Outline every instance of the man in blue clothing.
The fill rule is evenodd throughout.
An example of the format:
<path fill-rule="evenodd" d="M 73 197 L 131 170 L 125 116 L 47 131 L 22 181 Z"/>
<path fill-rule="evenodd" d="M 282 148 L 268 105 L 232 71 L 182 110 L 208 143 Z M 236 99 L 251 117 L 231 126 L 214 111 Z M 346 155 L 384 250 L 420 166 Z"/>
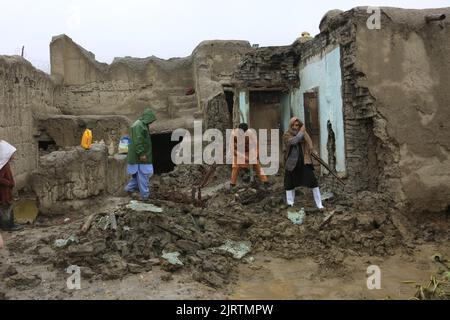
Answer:
<path fill-rule="evenodd" d="M 157 120 L 154 114 L 150 109 L 146 109 L 143 114 L 130 128 L 130 139 L 131 139 L 128 151 L 128 160 L 127 173 L 133 177 L 125 188 L 126 193 L 131 193 L 139 188 L 141 199 L 144 201 L 149 199 L 150 194 L 149 185 L 149 181 L 154 173 L 152 151 L 152 143 L 149 131 L 149 125 Z"/>

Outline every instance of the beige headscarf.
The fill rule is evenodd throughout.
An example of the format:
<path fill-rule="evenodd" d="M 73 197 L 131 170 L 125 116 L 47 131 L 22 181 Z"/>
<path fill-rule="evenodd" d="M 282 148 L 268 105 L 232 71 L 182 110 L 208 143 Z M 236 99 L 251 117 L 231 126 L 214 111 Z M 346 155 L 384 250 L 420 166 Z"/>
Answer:
<path fill-rule="evenodd" d="M 13 155 L 17 150 L 17 149 L 4 140 L 0 140 L 0 170 L 8 163 Z"/>
<path fill-rule="evenodd" d="M 286 160 L 289 152 L 289 140 L 296 136 L 299 133 L 293 129 L 293 125 L 297 122 L 299 122 L 301 128 L 305 124 L 297 117 L 293 117 L 290 121 L 288 130 L 283 136 L 283 140 L 285 156 Z M 307 132 L 305 132 L 305 139 L 301 143 L 302 150 L 304 155 L 304 164 L 312 164 L 311 152 L 312 152 L 314 148 L 312 140 Z"/>

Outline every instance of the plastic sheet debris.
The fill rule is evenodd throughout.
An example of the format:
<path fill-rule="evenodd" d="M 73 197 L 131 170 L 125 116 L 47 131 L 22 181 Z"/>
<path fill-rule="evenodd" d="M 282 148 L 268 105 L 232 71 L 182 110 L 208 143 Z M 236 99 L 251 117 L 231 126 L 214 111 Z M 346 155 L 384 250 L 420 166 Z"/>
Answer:
<path fill-rule="evenodd" d="M 78 238 L 74 235 L 73 235 L 66 239 L 59 239 L 55 240 L 55 246 L 58 248 L 62 248 L 66 247 L 71 244 L 73 243 L 77 243 L 79 242 Z"/>
<path fill-rule="evenodd" d="M 229 240 L 227 240 L 224 245 L 223 245 L 216 249 L 227 252 L 232 254 L 234 259 L 240 260 L 241 259 L 248 254 L 251 250 L 251 244 L 247 242 L 237 242 Z"/>
<path fill-rule="evenodd" d="M 104 216 L 100 218 L 97 224 L 98 228 L 102 230 L 107 230 L 111 225 L 111 220 L 109 214 L 108 216 Z"/>
<path fill-rule="evenodd" d="M 109 222 L 110 220 L 111 227 L 113 230 L 117 230 L 117 222 L 116 218 L 115 213 L 110 213 L 109 218 Z"/>
<path fill-rule="evenodd" d="M 181 255 L 179 252 L 173 252 L 169 253 L 163 252 L 162 258 L 168 262 L 170 264 L 177 266 L 181 266 L 185 265 L 183 263 L 179 258 L 180 254 Z"/>
<path fill-rule="evenodd" d="M 132 200 L 127 206 L 127 208 L 138 212 L 145 212 L 162 213 L 163 211 L 163 209 L 151 204 L 139 202 L 139 201 Z"/>
<path fill-rule="evenodd" d="M 334 194 L 331 192 L 327 192 L 323 193 L 321 197 L 323 202 L 324 201 L 330 200 L 334 198 Z"/>
<path fill-rule="evenodd" d="M 288 219 L 293 223 L 296 225 L 302 225 L 304 222 L 306 214 L 304 208 L 302 208 L 299 212 L 289 211 L 288 212 Z"/>
<path fill-rule="evenodd" d="M 255 262 L 255 258 L 253 257 L 245 257 L 243 260 L 243 262 L 247 264 L 251 264 Z"/>

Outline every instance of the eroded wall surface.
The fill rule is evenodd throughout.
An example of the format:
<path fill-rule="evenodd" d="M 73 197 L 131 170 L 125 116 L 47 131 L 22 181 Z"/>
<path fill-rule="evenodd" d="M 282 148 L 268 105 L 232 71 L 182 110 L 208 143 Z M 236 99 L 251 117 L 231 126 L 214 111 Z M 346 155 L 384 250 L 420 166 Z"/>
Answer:
<path fill-rule="evenodd" d="M 346 12 L 332 11 L 325 16 L 320 25 L 321 33 L 311 41 L 294 44 L 303 64 L 317 55 L 322 60 L 330 47 L 340 48 L 340 62 L 342 81 L 343 116 L 345 137 L 346 181 L 345 192 L 372 191 L 388 194 L 401 207 L 405 206 L 418 211 L 443 211 L 449 206 L 450 192 L 449 134 L 448 123 L 450 114 L 448 106 L 450 99 L 448 87 L 450 62 L 448 58 L 450 49 L 449 8 L 426 10 L 411 10 L 392 8 L 381 8 L 381 28 L 370 30 L 366 24 L 373 12 L 368 13 L 366 7 L 359 7 Z M 443 21 L 426 23 L 425 15 L 446 13 L 447 19 Z M 293 105 L 301 100 L 301 91 L 292 91 Z M 334 179 L 324 179 L 336 188 L 340 187 Z"/>
<path fill-rule="evenodd" d="M 37 132 L 36 127 L 37 120 L 50 114 L 60 114 L 59 108 L 55 106 L 55 97 L 59 93 L 51 79 L 47 74 L 34 68 L 29 62 L 18 56 L 0 56 L 0 139 L 6 140 L 17 148 L 16 159 L 13 163 L 12 167 L 17 185 L 19 189 L 26 185 L 27 179 L 32 171 L 38 167 L 38 144 L 34 136 Z"/>
<path fill-rule="evenodd" d="M 55 143 L 60 148 L 75 146 L 79 146 L 84 132 L 87 128 L 92 131 L 93 141 L 104 141 L 108 147 L 112 141 L 114 144 L 116 153 L 120 138 L 129 133 L 129 128 L 132 123 L 127 117 L 111 115 L 105 116 L 82 116 L 60 115 L 50 115 L 38 121 L 38 128 L 40 132 L 49 136 Z"/>
<path fill-rule="evenodd" d="M 179 128 L 191 128 L 195 119 L 202 118 L 203 108 L 209 100 L 223 93 L 223 85 L 229 82 L 234 68 L 244 53 L 251 48 L 247 41 L 207 41 L 200 44 L 189 57 L 164 60 L 156 57 L 142 58 L 116 58 L 111 65 L 100 63 L 95 60 L 95 55 L 85 50 L 68 37 L 63 35 L 54 37 L 50 46 L 51 51 L 52 74 L 63 86 L 64 94 L 60 103 L 64 113 L 72 115 L 124 115 L 134 121 L 140 116 L 145 108 L 150 107 L 155 111 L 158 121 L 153 126 L 153 130 L 159 132 L 169 132 Z M 190 88 L 196 89 L 194 94 L 186 95 Z"/>
<path fill-rule="evenodd" d="M 386 188 L 394 191 L 397 201 L 405 201 L 411 205 L 413 209 L 437 211 L 446 209 L 450 202 L 450 92 L 449 88 L 450 78 L 450 8 L 427 10 L 409 10 L 384 8 L 380 30 L 369 30 L 360 19 L 358 25 L 356 62 L 358 70 L 365 74 L 364 78 L 359 79 L 360 84 L 368 88 L 374 99 L 374 107 L 376 111 L 374 133 L 380 141 L 379 157 L 385 160 L 387 169 L 380 182 L 380 188 Z M 425 18 L 426 14 L 440 14 L 445 13 L 448 18 L 441 22 L 426 23 Z"/>
<path fill-rule="evenodd" d="M 300 105 L 295 105 L 295 115 L 300 117 L 304 122 L 304 103 L 303 94 L 312 90 L 318 90 L 319 108 L 320 135 L 320 156 L 328 163 L 330 164 L 327 146 L 328 138 L 328 123 L 331 123 L 335 136 L 336 151 L 335 149 L 336 163 L 335 170 L 340 173 L 346 172 L 345 157 L 345 142 L 343 114 L 342 83 L 342 73 L 341 66 L 340 47 L 335 48 L 330 48 L 308 59 L 304 64 L 300 66 L 300 92 L 299 99 Z M 319 150 L 319 146 L 315 147 Z"/>
<path fill-rule="evenodd" d="M 87 204 L 83 201 L 96 196 L 109 194 L 114 195 L 119 193 L 123 190 L 127 177 L 125 168 L 126 166 L 126 155 L 120 155 L 108 156 L 108 151 L 105 145 L 97 144 L 93 144 L 91 150 L 85 150 L 80 147 L 73 148 L 67 151 L 57 151 L 41 157 L 40 162 L 40 168 L 32 174 L 31 184 L 39 200 L 39 209 L 42 214 L 50 215 L 60 215 L 65 213 L 69 210 L 77 210 Z"/>

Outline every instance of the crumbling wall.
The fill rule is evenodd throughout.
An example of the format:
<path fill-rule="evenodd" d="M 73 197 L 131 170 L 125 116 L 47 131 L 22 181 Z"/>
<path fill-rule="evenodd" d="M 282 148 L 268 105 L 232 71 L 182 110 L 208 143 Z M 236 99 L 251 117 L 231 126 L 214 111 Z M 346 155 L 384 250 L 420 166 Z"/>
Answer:
<path fill-rule="evenodd" d="M 36 132 L 36 120 L 51 114 L 60 114 L 59 108 L 55 106 L 55 97 L 60 93 L 49 76 L 43 72 L 36 69 L 26 60 L 18 56 L 0 56 L 0 139 L 4 139 L 14 145 L 18 150 L 12 166 L 18 188 L 19 189 L 27 185 L 27 180 L 31 172 L 37 167 L 38 161 L 38 144 L 34 136 Z"/>
<path fill-rule="evenodd" d="M 103 64 L 95 60 L 94 54 L 89 52 L 78 45 L 68 37 L 63 35 L 54 37 L 50 46 L 51 50 L 52 75 L 60 81 L 64 89 L 63 95 L 60 104 L 64 113 L 72 115 L 124 115 L 133 120 L 138 118 L 146 107 L 151 107 L 154 111 L 159 123 L 154 124 L 153 131 L 162 132 L 169 132 L 181 127 L 192 128 L 194 119 L 202 118 L 201 101 L 206 102 L 209 97 L 215 97 L 219 88 L 223 92 L 221 83 L 228 81 L 235 66 L 240 59 L 242 52 L 250 48 L 249 42 L 229 41 L 218 41 L 204 42 L 195 49 L 193 54 L 189 57 L 164 60 L 153 56 L 148 58 L 116 58 L 111 65 Z M 194 94 L 186 95 L 190 88 L 194 89 Z"/>
<path fill-rule="evenodd" d="M 70 210 L 76 210 L 86 205 L 84 200 L 104 194 L 116 194 L 120 192 L 124 186 L 127 178 L 126 173 L 126 155 L 117 155 L 110 157 L 108 155 L 107 146 L 100 144 L 94 144 L 91 150 L 85 150 L 80 147 L 73 148 L 67 151 L 57 151 L 41 157 L 39 161 L 40 162 L 39 169 L 32 174 L 31 185 L 38 198 L 40 212 L 47 215 L 52 214 L 62 214 Z"/>
<path fill-rule="evenodd" d="M 367 27 L 367 22 L 372 13 L 367 13 L 367 8 L 359 7 L 346 12 L 332 11 L 325 16 L 321 24 L 321 34 L 311 41 L 295 45 L 303 60 L 322 51 L 328 46 L 339 46 L 341 54 L 343 105 L 346 149 L 347 191 L 360 191 L 365 190 L 388 193 L 399 206 L 421 211 L 437 211 L 447 209 L 450 197 L 450 170 L 448 122 L 449 118 L 448 103 L 450 99 L 448 88 L 450 65 L 448 58 L 450 52 L 449 21 L 426 23 L 425 16 L 429 14 L 445 13 L 448 18 L 450 9 L 412 10 L 389 8 L 381 8 L 381 28 L 372 30 Z"/>
<path fill-rule="evenodd" d="M 293 46 L 280 46 L 276 47 L 265 47 L 251 50 L 245 55 L 237 66 L 233 75 L 232 82 L 235 89 L 235 106 L 233 114 L 233 123 L 235 127 L 242 122 L 249 123 L 252 127 L 252 115 L 250 112 L 250 96 L 256 92 L 276 92 L 281 93 L 282 106 L 280 111 L 282 114 L 280 121 L 281 128 L 286 128 L 291 116 L 290 108 L 292 92 L 299 84 L 299 78 L 298 65 L 300 55 L 295 51 Z M 275 104 L 273 108 L 278 108 Z"/>
<path fill-rule="evenodd" d="M 318 107 L 318 119 L 320 130 L 320 141 L 315 142 L 315 148 L 320 151 L 321 158 L 330 163 L 329 159 L 334 158 L 337 160 L 333 169 L 339 173 L 345 173 L 346 169 L 344 124 L 343 117 L 342 78 L 341 60 L 339 47 L 329 46 L 326 49 L 307 59 L 304 60 L 300 66 L 300 84 L 299 93 L 300 110 L 299 115 L 307 123 L 303 106 L 306 108 L 304 98 L 305 93 L 315 92 L 317 96 Z M 335 134 L 335 141 L 336 147 L 333 154 L 328 154 L 327 143 L 328 145 L 328 125 L 333 127 Z"/>
<path fill-rule="evenodd" d="M 64 35 L 54 37 L 50 45 L 51 53 L 52 75 L 60 79 L 64 89 L 63 101 L 61 101 L 62 110 L 65 114 L 76 115 L 124 115 L 133 120 L 137 119 L 146 107 L 151 107 L 159 120 L 171 119 L 169 108 L 191 109 L 196 107 L 195 100 L 182 101 L 174 105 L 170 105 L 169 97 L 184 97 L 187 88 L 194 86 L 191 57 L 163 60 L 155 57 L 143 58 L 116 58 L 111 65 L 103 64 L 95 60 L 95 56 L 79 46 L 69 37 Z"/>
<path fill-rule="evenodd" d="M 356 30 L 351 20 L 352 12 L 341 13 L 340 11 L 333 10 L 325 15 L 320 25 L 321 33 L 310 41 L 298 41 L 292 45 L 300 58 L 299 67 L 301 75 L 299 90 L 294 91 L 291 108 L 294 114 L 304 119 L 303 92 L 318 88 L 321 135 L 321 155 L 334 165 L 335 170 L 340 171 L 340 175 L 346 178 L 347 184 L 345 192 L 355 192 L 365 190 L 376 191 L 377 182 L 373 183 L 369 177 L 378 166 L 377 162 L 369 162 L 373 145 L 367 144 L 373 134 L 366 124 L 365 116 L 361 116 L 361 111 L 364 107 L 366 101 L 358 98 L 359 88 L 355 81 L 360 75 L 354 66 L 356 46 Z M 325 171 L 322 182 L 335 190 L 342 190 L 342 186 L 330 175 Z M 335 134 L 333 142 L 328 139 L 334 137 L 328 133 L 329 120 Z M 339 59 L 340 68 L 335 69 L 336 55 Z M 334 145 L 337 147 L 328 150 L 327 145 Z M 342 79 L 336 82 L 336 76 Z M 333 162 L 332 158 L 340 161 Z M 335 151 L 329 155 L 328 151 Z"/>
<path fill-rule="evenodd" d="M 219 94 L 219 95 L 209 100 L 205 108 L 204 113 L 204 125 L 205 129 L 217 129 L 221 131 L 221 132 L 225 134 L 227 129 L 229 129 L 230 123 L 230 116 L 227 103 L 223 94 Z"/>
<path fill-rule="evenodd" d="M 110 142 L 113 142 L 117 152 L 117 147 L 120 139 L 123 135 L 128 133 L 131 122 L 126 116 L 116 116 L 112 115 L 108 116 L 82 116 L 60 115 L 51 115 L 41 119 L 38 123 L 39 132 L 52 138 L 58 147 L 80 146 L 81 138 L 85 129 L 88 128 L 92 130 L 94 142 L 103 140 L 109 147 Z"/>
<path fill-rule="evenodd" d="M 246 53 L 252 50 L 249 42 L 245 41 L 219 41 L 205 41 L 199 44 L 193 53 L 195 86 L 197 94 L 197 100 L 208 128 L 216 127 L 222 129 L 229 126 L 229 117 L 228 113 L 222 113 L 226 119 L 219 119 L 217 116 L 217 102 L 223 107 L 226 106 L 226 99 L 224 93 L 224 87 L 232 87 L 234 70 Z M 215 106 L 211 110 L 211 105 Z"/>
<path fill-rule="evenodd" d="M 383 8 L 380 30 L 369 30 L 365 25 L 365 21 L 362 17 L 363 7 L 357 15 L 357 37 L 356 68 L 366 76 L 358 78 L 358 85 L 367 87 L 372 97 L 373 129 L 378 142 L 377 157 L 384 165 L 379 178 L 379 190 L 389 190 L 398 202 L 407 204 L 414 210 L 423 211 L 427 210 L 434 211 L 445 210 L 450 203 L 450 111 L 448 107 L 450 100 L 450 93 L 448 89 L 450 78 L 450 8 L 423 10 L 410 10 L 391 8 Z M 427 23 L 425 17 L 430 14 L 446 14 L 446 20 Z"/>
<path fill-rule="evenodd" d="M 286 90 L 299 85 L 299 76 L 297 68 L 299 57 L 291 46 L 282 46 L 280 47 L 269 47 L 259 48 L 248 53 L 244 57 L 237 67 L 234 77 L 234 81 L 236 86 L 244 88 L 259 89 L 271 89 L 275 88 L 279 90 Z"/>

